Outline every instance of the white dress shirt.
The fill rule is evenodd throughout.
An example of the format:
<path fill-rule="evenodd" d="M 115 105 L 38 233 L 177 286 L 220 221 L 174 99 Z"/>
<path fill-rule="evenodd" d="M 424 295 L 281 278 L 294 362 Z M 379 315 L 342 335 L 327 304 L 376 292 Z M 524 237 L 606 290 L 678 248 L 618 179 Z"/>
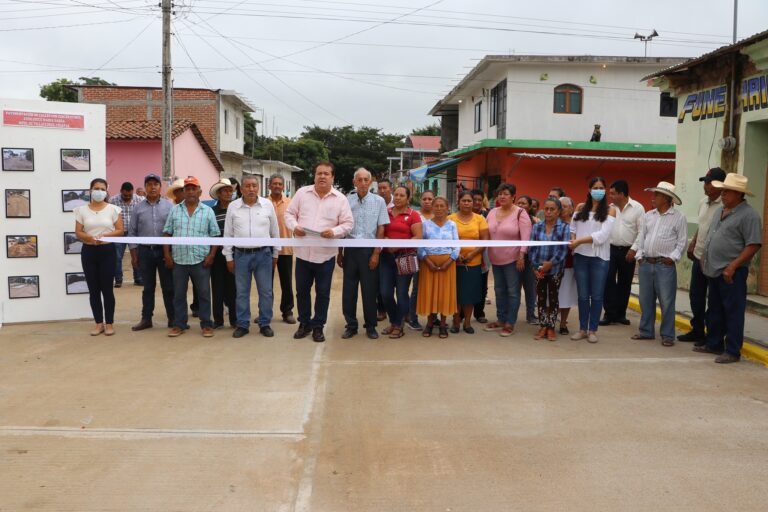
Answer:
<path fill-rule="evenodd" d="M 637 251 L 637 241 L 643 216 L 645 212 L 643 205 L 630 197 L 622 210 L 617 205 L 612 204 L 616 211 L 616 218 L 612 228 L 610 241 L 611 245 L 626 247 L 631 247 L 631 250 Z"/>
<path fill-rule="evenodd" d="M 687 246 L 687 219 L 681 211 L 672 206 L 663 215 L 655 208 L 644 215 L 638 242 L 638 250 L 635 256 L 637 260 L 652 257 L 663 257 L 670 258 L 676 262 L 679 261 Z"/>
<path fill-rule="evenodd" d="M 270 201 L 259 196 L 257 201 L 251 206 L 245 204 L 242 198 L 233 201 L 227 209 L 223 237 L 248 238 L 280 238 L 280 234 L 275 209 Z M 227 261 L 233 261 L 233 245 L 224 245 L 222 253 Z M 273 258 L 277 258 L 281 248 L 273 245 L 272 251 Z M 246 244 L 237 247 L 249 248 Z"/>

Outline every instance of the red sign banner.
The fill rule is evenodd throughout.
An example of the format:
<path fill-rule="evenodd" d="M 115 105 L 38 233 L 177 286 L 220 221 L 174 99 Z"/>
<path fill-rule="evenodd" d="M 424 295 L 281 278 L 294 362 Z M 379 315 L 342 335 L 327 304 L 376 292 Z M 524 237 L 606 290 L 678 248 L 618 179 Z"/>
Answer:
<path fill-rule="evenodd" d="M 51 113 L 43 112 L 36 112 L 12 110 L 3 110 L 3 124 L 7 126 L 34 127 L 68 129 L 84 129 L 84 115 L 80 114 Z"/>

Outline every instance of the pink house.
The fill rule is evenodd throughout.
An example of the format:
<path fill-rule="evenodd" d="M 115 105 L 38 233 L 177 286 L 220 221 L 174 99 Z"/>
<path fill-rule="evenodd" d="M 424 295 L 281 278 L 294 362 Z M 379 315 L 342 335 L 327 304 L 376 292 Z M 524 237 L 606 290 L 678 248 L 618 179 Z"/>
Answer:
<path fill-rule="evenodd" d="M 108 121 L 106 129 L 106 154 L 107 166 L 106 173 L 110 195 L 117 194 L 122 183 L 129 181 L 137 188 L 143 187 L 143 177 L 150 173 L 161 174 L 161 120 L 137 120 L 133 121 Z M 195 124 L 188 120 L 176 120 L 172 133 L 173 141 L 173 174 L 178 177 L 195 176 L 200 180 L 203 191 L 202 200 L 208 199 L 208 190 L 218 180 L 223 167 Z M 163 184 L 164 191 L 168 184 Z"/>

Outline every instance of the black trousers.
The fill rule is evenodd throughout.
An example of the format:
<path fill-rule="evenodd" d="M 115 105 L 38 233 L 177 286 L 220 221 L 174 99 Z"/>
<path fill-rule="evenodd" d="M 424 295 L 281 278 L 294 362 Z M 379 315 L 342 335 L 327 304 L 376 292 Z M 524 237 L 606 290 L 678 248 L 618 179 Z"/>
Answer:
<path fill-rule="evenodd" d="M 116 264 L 116 253 L 113 244 L 89 245 L 84 244 L 81 253 L 81 261 L 89 292 L 90 304 L 95 322 L 99 323 L 114 324 L 115 299 L 113 287 Z"/>
<path fill-rule="evenodd" d="M 158 274 L 169 327 L 173 325 L 174 312 L 173 297 L 174 293 L 172 271 L 165 267 L 164 261 L 163 250 L 161 246 L 138 246 L 138 263 L 144 286 L 142 293 L 142 320 L 151 320 L 154 312 L 157 278 Z"/>
<path fill-rule="evenodd" d="M 617 321 L 626 318 L 626 312 L 630 294 L 631 294 L 631 287 L 635 269 L 635 259 L 628 263 L 625 258 L 630 247 L 626 246 L 620 246 L 610 245 L 610 257 L 608 274 L 605 287 L 603 305 L 605 313 L 604 318 L 610 321 Z"/>
<path fill-rule="evenodd" d="M 358 329 L 357 311 L 358 287 L 362 296 L 364 328 L 375 328 L 377 324 L 377 298 L 379 294 L 379 268 L 370 271 L 369 261 L 374 248 L 346 248 L 344 252 L 343 283 L 342 296 L 342 309 L 348 329 Z"/>
<path fill-rule="evenodd" d="M 476 320 L 485 316 L 485 308 L 488 289 L 488 278 L 490 271 L 482 273 L 482 300 L 474 305 L 474 316 Z"/>
<path fill-rule="evenodd" d="M 234 274 L 228 271 L 225 258 L 219 249 L 216 254 L 211 269 L 212 309 L 212 314 L 214 326 L 224 325 L 223 309 L 225 304 L 228 309 L 229 325 L 236 326 L 235 287 L 235 278 Z"/>
<path fill-rule="evenodd" d="M 292 284 L 293 262 L 293 255 L 279 255 L 277 265 L 277 273 L 279 277 L 281 292 L 280 311 L 283 317 L 293 314 L 294 305 L 293 288 Z M 273 269 L 273 279 L 275 272 Z"/>

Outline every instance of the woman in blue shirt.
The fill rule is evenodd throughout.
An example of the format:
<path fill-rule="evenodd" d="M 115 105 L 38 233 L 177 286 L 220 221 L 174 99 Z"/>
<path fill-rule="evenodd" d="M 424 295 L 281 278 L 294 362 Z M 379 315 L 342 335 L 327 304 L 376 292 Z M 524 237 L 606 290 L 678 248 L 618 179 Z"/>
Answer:
<path fill-rule="evenodd" d="M 546 336 L 549 341 L 556 341 L 555 325 L 559 308 L 558 298 L 560 284 L 564 269 L 564 264 L 568 248 L 568 244 L 558 245 L 534 246 L 528 250 L 530 263 L 537 279 L 536 285 L 538 314 L 540 328 L 534 339 L 540 339 Z M 533 225 L 531 236 L 531 241 L 562 242 L 568 242 L 570 238 L 570 227 L 559 219 L 562 207 L 558 198 L 550 197 L 543 203 L 544 221 Z"/>
<path fill-rule="evenodd" d="M 418 256 L 421 262 L 420 266 L 419 289 L 416 308 L 418 315 L 424 315 L 428 317 L 428 322 L 423 332 L 424 337 L 431 336 L 438 314 L 440 315 L 439 338 L 447 338 L 448 332 L 446 317 L 452 317 L 457 311 L 456 270 L 455 262 L 459 256 L 459 247 L 424 247 L 418 249 Z M 457 228 L 455 223 L 447 218 L 449 209 L 447 200 L 442 197 L 436 197 L 433 203 L 433 218 L 422 222 L 424 239 L 453 240 L 459 240 Z"/>

